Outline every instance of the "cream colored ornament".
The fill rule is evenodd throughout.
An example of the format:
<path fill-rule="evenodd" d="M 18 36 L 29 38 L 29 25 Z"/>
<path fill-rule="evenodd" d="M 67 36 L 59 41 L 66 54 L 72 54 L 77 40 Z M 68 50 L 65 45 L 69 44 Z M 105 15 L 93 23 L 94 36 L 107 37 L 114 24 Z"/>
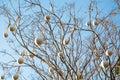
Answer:
<path fill-rule="evenodd" d="M 58 57 L 63 57 L 63 53 L 61 52 L 59 52 L 58 55 Z"/>
<path fill-rule="evenodd" d="M 98 22 L 96 20 L 94 21 L 93 22 L 93 26 L 98 26 Z"/>
<path fill-rule="evenodd" d="M 53 80 L 57 80 L 57 78 L 53 78 Z"/>
<path fill-rule="evenodd" d="M 113 54 L 112 51 L 108 50 L 105 51 L 107 52 L 105 52 L 107 56 L 111 56 Z"/>
<path fill-rule="evenodd" d="M 119 75 L 120 75 L 120 66 L 115 66 L 115 68 L 114 69 L 116 74 Z"/>
<path fill-rule="evenodd" d="M 85 22 L 87 23 L 84 25 L 89 26 L 92 24 L 90 22 Z"/>
<path fill-rule="evenodd" d="M 101 67 L 103 68 L 107 68 L 109 66 L 109 62 L 107 61 L 101 61 Z"/>
<path fill-rule="evenodd" d="M 60 26 L 63 28 L 64 28 L 65 24 L 63 23 L 62 22 Z"/>
<path fill-rule="evenodd" d="M 68 44 L 70 40 L 68 39 L 64 40 L 63 41 L 63 45 L 67 45 Z"/>
<path fill-rule="evenodd" d="M 12 80 L 18 80 L 18 74 L 16 74 L 12 76 Z"/>
<path fill-rule="evenodd" d="M 24 62 L 23 58 L 20 58 L 16 61 L 20 64 L 22 64 Z"/>
<path fill-rule="evenodd" d="M 43 41 L 41 38 L 35 38 L 35 45 L 38 45 L 36 46 L 41 45 L 42 45 Z"/>
<path fill-rule="evenodd" d="M 1 77 L 1 80 L 3 80 L 5 78 L 3 74 Z"/>
<path fill-rule="evenodd" d="M 20 56 L 24 57 L 25 56 L 25 52 L 23 50 L 20 54 Z"/>
<path fill-rule="evenodd" d="M 3 37 L 4 35 L 4 38 L 6 38 L 8 37 L 8 33 L 4 33 Z"/>
<path fill-rule="evenodd" d="M 120 60 L 119 60 L 116 65 L 116 66 L 120 66 Z"/>
<path fill-rule="evenodd" d="M 78 72 L 76 76 L 75 75 L 76 80 L 82 80 L 83 78 L 83 77 L 82 73 Z"/>
<path fill-rule="evenodd" d="M 111 15 L 112 16 L 116 16 L 116 13 L 115 12 L 111 12 L 110 16 Z"/>
<path fill-rule="evenodd" d="M 50 19 L 50 15 L 49 17 L 48 15 L 44 17 L 45 21 L 47 21 L 47 23 Z"/>
<path fill-rule="evenodd" d="M 31 58 L 33 58 L 35 56 L 31 53 L 30 53 L 27 55 Z"/>
<path fill-rule="evenodd" d="M 15 30 L 15 28 L 11 26 L 10 25 L 9 30 L 12 32 L 16 31 Z"/>
<path fill-rule="evenodd" d="M 74 26 L 72 29 L 73 31 L 78 29 L 77 26 Z"/>
<path fill-rule="evenodd" d="M 49 72 L 53 72 L 54 71 L 52 67 L 49 67 Z"/>

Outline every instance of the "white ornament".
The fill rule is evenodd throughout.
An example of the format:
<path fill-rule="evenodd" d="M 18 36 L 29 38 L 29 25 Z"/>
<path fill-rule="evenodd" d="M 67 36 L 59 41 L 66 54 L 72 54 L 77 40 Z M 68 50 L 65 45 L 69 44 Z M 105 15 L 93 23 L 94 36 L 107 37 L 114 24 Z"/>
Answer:
<path fill-rule="evenodd" d="M 57 78 L 53 78 L 53 80 L 57 80 Z"/>
<path fill-rule="evenodd" d="M 58 55 L 58 57 L 63 57 L 63 53 L 61 52 L 59 52 Z"/>
<path fill-rule="evenodd" d="M 82 80 L 83 78 L 83 77 L 82 73 L 78 72 L 76 76 L 76 79 L 78 80 Z"/>
<path fill-rule="evenodd" d="M 25 56 L 25 52 L 23 50 L 20 54 L 20 56 L 24 57 Z"/>
<path fill-rule="evenodd" d="M 44 17 L 45 21 L 49 21 L 50 19 L 50 15 L 49 17 L 48 15 Z"/>
<path fill-rule="evenodd" d="M 93 21 L 93 26 L 98 26 L 98 22 L 97 21 Z"/>
<path fill-rule="evenodd" d="M 11 26 L 10 25 L 9 30 L 12 32 L 16 31 L 15 30 L 15 28 Z"/>
<path fill-rule="evenodd" d="M 23 58 L 20 58 L 16 61 L 20 64 L 22 64 L 24 62 Z"/>
<path fill-rule="evenodd" d="M 101 67 L 103 68 L 107 68 L 109 66 L 109 62 L 107 61 L 101 61 Z"/>
<path fill-rule="evenodd" d="M 86 24 L 86 26 L 90 26 L 91 23 L 90 22 L 86 22 L 85 26 Z"/>
<path fill-rule="evenodd" d="M 53 68 L 51 67 L 49 67 L 49 72 L 53 72 Z"/>
<path fill-rule="evenodd" d="M 43 41 L 41 38 L 35 38 L 35 45 L 38 45 L 36 46 L 41 45 L 42 45 Z"/>
<path fill-rule="evenodd" d="M 111 56 L 113 54 L 112 51 L 108 50 L 107 49 L 105 53 L 107 56 Z"/>
<path fill-rule="evenodd" d="M 78 29 L 77 26 L 74 26 L 72 29 L 73 31 Z"/>
<path fill-rule="evenodd" d="M 27 55 L 31 58 L 33 58 L 35 56 L 31 53 L 30 53 Z"/>
<path fill-rule="evenodd" d="M 4 38 L 6 38 L 8 37 L 8 33 L 4 33 L 3 37 L 4 35 Z"/>
<path fill-rule="evenodd" d="M 63 45 L 67 45 L 68 44 L 70 40 L 68 39 L 64 40 L 63 41 Z"/>
<path fill-rule="evenodd" d="M 18 80 L 18 74 L 16 74 L 12 76 L 12 79 L 14 80 Z"/>
<path fill-rule="evenodd" d="M 3 74 L 1 77 L 1 80 L 5 80 L 3 79 L 5 78 Z"/>

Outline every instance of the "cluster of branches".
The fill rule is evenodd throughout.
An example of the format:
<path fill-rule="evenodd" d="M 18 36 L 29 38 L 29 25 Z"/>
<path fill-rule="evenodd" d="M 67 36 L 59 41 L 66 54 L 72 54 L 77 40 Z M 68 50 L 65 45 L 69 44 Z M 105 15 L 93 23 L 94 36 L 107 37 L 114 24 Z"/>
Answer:
<path fill-rule="evenodd" d="M 11 54 L 13 53 L 5 51 L 1 51 L 0 50 L 1 54 L 6 54 L 11 57 L 9 61 L 10 62 L 2 63 L 1 61 L 0 65 L 2 65 L 3 73 L 4 73 L 2 77 L 14 71 L 14 75 L 19 75 L 19 79 L 22 80 L 28 80 L 25 76 L 21 75 L 20 74 L 20 70 L 21 71 L 23 67 L 29 67 L 34 70 L 37 75 L 36 79 L 40 80 L 83 80 L 81 79 L 88 80 L 95 80 L 99 79 L 101 80 L 105 79 L 114 80 L 118 78 L 118 74 L 116 73 L 115 68 L 120 59 L 120 32 L 118 29 L 113 17 L 118 16 L 119 18 L 120 10 L 119 12 L 120 8 L 119 0 L 116 0 L 115 3 L 117 6 L 117 8 L 113 9 L 105 15 L 101 15 L 102 11 L 99 11 L 99 9 L 97 5 L 97 2 L 91 0 L 90 4 L 88 6 L 88 10 L 86 10 L 88 14 L 88 18 L 84 23 L 84 19 L 78 16 L 76 12 L 75 4 L 68 4 L 60 9 L 56 9 L 55 4 L 51 2 L 49 4 L 50 9 L 46 8 L 39 0 L 24 0 L 24 2 L 20 2 L 20 0 L 16 1 L 18 3 L 17 7 L 14 7 L 14 5 L 11 0 L 9 1 L 10 5 L 9 5 L 11 9 L 10 9 L 4 5 L 0 7 L 0 12 L 8 21 L 8 25 L 4 34 L 4 36 L 8 41 L 9 46 L 13 51 L 16 54 Z M 106 51 L 110 51 L 112 55 L 106 55 Z M 106 61 L 108 61 L 108 65 L 102 64 Z M 7 33 L 11 32 L 10 35 Z"/>

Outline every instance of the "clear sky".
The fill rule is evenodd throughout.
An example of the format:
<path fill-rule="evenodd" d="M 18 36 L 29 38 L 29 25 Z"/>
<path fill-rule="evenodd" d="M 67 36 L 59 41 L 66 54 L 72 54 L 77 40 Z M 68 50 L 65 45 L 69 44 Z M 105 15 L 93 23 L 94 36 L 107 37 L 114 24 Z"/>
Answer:
<path fill-rule="evenodd" d="M 88 3 L 89 5 L 90 0 L 51 0 L 52 3 L 54 3 L 56 8 L 62 7 L 65 3 L 70 3 L 74 2 L 76 6 L 75 6 L 78 11 L 80 10 L 81 11 L 77 14 L 82 17 L 84 17 L 87 21 L 87 17 L 88 17 L 86 13 L 88 8 Z M 6 48 L 6 50 L 11 52 L 12 54 L 12 52 L 9 47 L 7 43 L 6 44 L 7 39 L 3 38 L 3 34 L 6 30 L 6 28 L 8 24 L 7 25 L 7 20 L 2 16 L 0 14 L 0 42 L 1 46 L 0 47 L 0 51 L 5 50 Z M 103 15 L 107 14 L 111 9 L 116 7 L 115 3 L 113 1 L 115 0 L 95 0 L 99 2 L 98 4 L 98 8 L 101 10 L 103 10 Z M 44 5 L 44 7 L 49 8 L 48 5 L 49 7 L 49 0 L 40 0 L 42 5 Z M 1 54 L 0 55 L 0 62 L 8 60 L 10 60 Z M 0 6 L 4 5 L 2 4 L 7 4 L 8 0 L 0 0 Z M 115 22 L 116 22 L 120 21 L 120 19 L 119 19 L 116 17 L 118 16 L 114 17 L 115 18 Z M 1 73 L 1 68 L 0 70 L 0 75 Z M 17 0 L 13 0 L 11 1 L 15 1 Z M 9 34 L 10 35 L 11 35 L 10 31 Z M 19 0 L 22 1 L 24 0 Z M 5 5 L 8 6 L 10 5 Z M 10 79 L 5 79 L 8 80 Z M 118 27 L 120 27 L 119 25 Z M 16 7 L 16 4 L 15 5 Z"/>
<path fill-rule="evenodd" d="M 89 2 L 91 1 L 89 0 L 50 0 L 57 5 L 56 6 L 56 7 L 60 7 L 63 6 L 64 3 L 70 3 L 74 2 L 76 5 L 77 11 L 79 8 L 81 12 L 80 14 L 80 11 L 78 15 L 82 15 L 80 16 L 85 15 L 83 14 L 87 11 Z M 6 49 L 7 43 L 6 45 L 6 41 L 3 37 L 3 34 L 6 30 L 7 24 L 7 20 L 5 20 L 1 15 L 0 18 L 0 28 L 1 26 L 0 33 L 0 44 L 3 46 L 0 46 L 0 50 L 4 49 L 5 47 Z M 110 8 L 113 8 L 113 5 L 115 8 L 115 3 L 114 5 L 113 0 L 103 0 L 105 1 L 101 0 L 96 0 L 100 2 L 98 5 L 99 5 L 100 10 L 103 10 L 105 15 L 106 14 L 107 14 L 108 11 L 112 9 Z M 41 0 L 41 2 L 44 6 L 45 4 L 45 7 L 48 7 L 49 6 L 48 2 L 49 4 L 49 0 Z M 7 4 L 5 3 L 9 0 L 0 0 L 0 6 L 4 4 Z M 116 20 L 118 20 L 117 18 Z"/>

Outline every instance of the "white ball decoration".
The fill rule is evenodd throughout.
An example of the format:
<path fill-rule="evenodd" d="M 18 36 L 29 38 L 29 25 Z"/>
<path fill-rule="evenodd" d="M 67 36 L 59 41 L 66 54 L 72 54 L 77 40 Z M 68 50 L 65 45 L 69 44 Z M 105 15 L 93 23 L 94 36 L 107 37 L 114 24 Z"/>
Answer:
<path fill-rule="evenodd" d="M 67 39 L 65 40 L 63 40 L 63 45 L 65 45 L 69 44 L 69 41 L 71 40 Z"/>
<path fill-rule="evenodd" d="M 98 22 L 96 20 L 94 21 L 93 22 L 93 26 L 98 26 Z"/>
<path fill-rule="evenodd" d="M 50 19 L 50 15 L 49 17 L 48 15 L 44 17 L 45 21 L 47 21 L 47 23 Z"/>
<path fill-rule="evenodd" d="M 6 38 L 8 37 L 8 33 L 4 33 L 3 35 L 5 39 Z"/>
<path fill-rule="evenodd" d="M 20 58 L 17 60 L 18 64 L 22 64 L 24 62 L 23 58 Z"/>
<path fill-rule="evenodd" d="M 10 25 L 9 30 L 12 32 L 16 31 L 15 30 L 15 28 L 11 26 Z"/>
<path fill-rule="evenodd" d="M 103 68 L 107 68 L 109 66 L 109 62 L 107 61 L 101 61 L 101 67 Z"/>
<path fill-rule="evenodd" d="M 20 56 L 24 57 L 25 56 L 25 52 L 23 50 L 20 54 Z"/>
<path fill-rule="evenodd" d="M 113 54 L 112 51 L 108 50 L 107 49 L 105 53 L 107 56 L 111 56 Z"/>
<path fill-rule="evenodd" d="M 12 76 L 12 80 L 18 80 L 18 74 L 16 74 Z"/>
<path fill-rule="evenodd" d="M 75 76 L 77 80 L 82 80 L 83 78 L 83 77 L 82 73 L 78 72 L 76 76 Z"/>
<path fill-rule="evenodd" d="M 3 74 L 1 77 L 1 80 L 3 80 L 5 78 Z"/>
<path fill-rule="evenodd" d="M 30 53 L 27 55 L 31 58 L 34 58 L 34 55 L 31 53 Z"/>
<path fill-rule="evenodd" d="M 53 78 L 53 80 L 57 80 L 57 78 Z"/>
<path fill-rule="evenodd" d="M 87 21 L 85 25 L 87 26 L 90 26 L 91 23 L 88 21 L 88 23 Z"/>
<path fill-rule="evenodd" d="M 74 26 L 72 29 L 73 31 L 78 29 L 77 26 Z"/>
<path fill-rule="evenodd" d="M 58 57 L 63 57 L 63 53 L 61 52 L 59 52 L 58 55 Z"/>
<path fill-rule="evenodd" d="M 49 67 L 49 72 L 53 72 L 54 71 L 52 67 Z"/>
<path fill-rule="evenodd" d="M 35 38 L 35 45 L 38 45 L 36 46 L 41 45 L 42 45 L 43 41 L 41 38 Z"/>

